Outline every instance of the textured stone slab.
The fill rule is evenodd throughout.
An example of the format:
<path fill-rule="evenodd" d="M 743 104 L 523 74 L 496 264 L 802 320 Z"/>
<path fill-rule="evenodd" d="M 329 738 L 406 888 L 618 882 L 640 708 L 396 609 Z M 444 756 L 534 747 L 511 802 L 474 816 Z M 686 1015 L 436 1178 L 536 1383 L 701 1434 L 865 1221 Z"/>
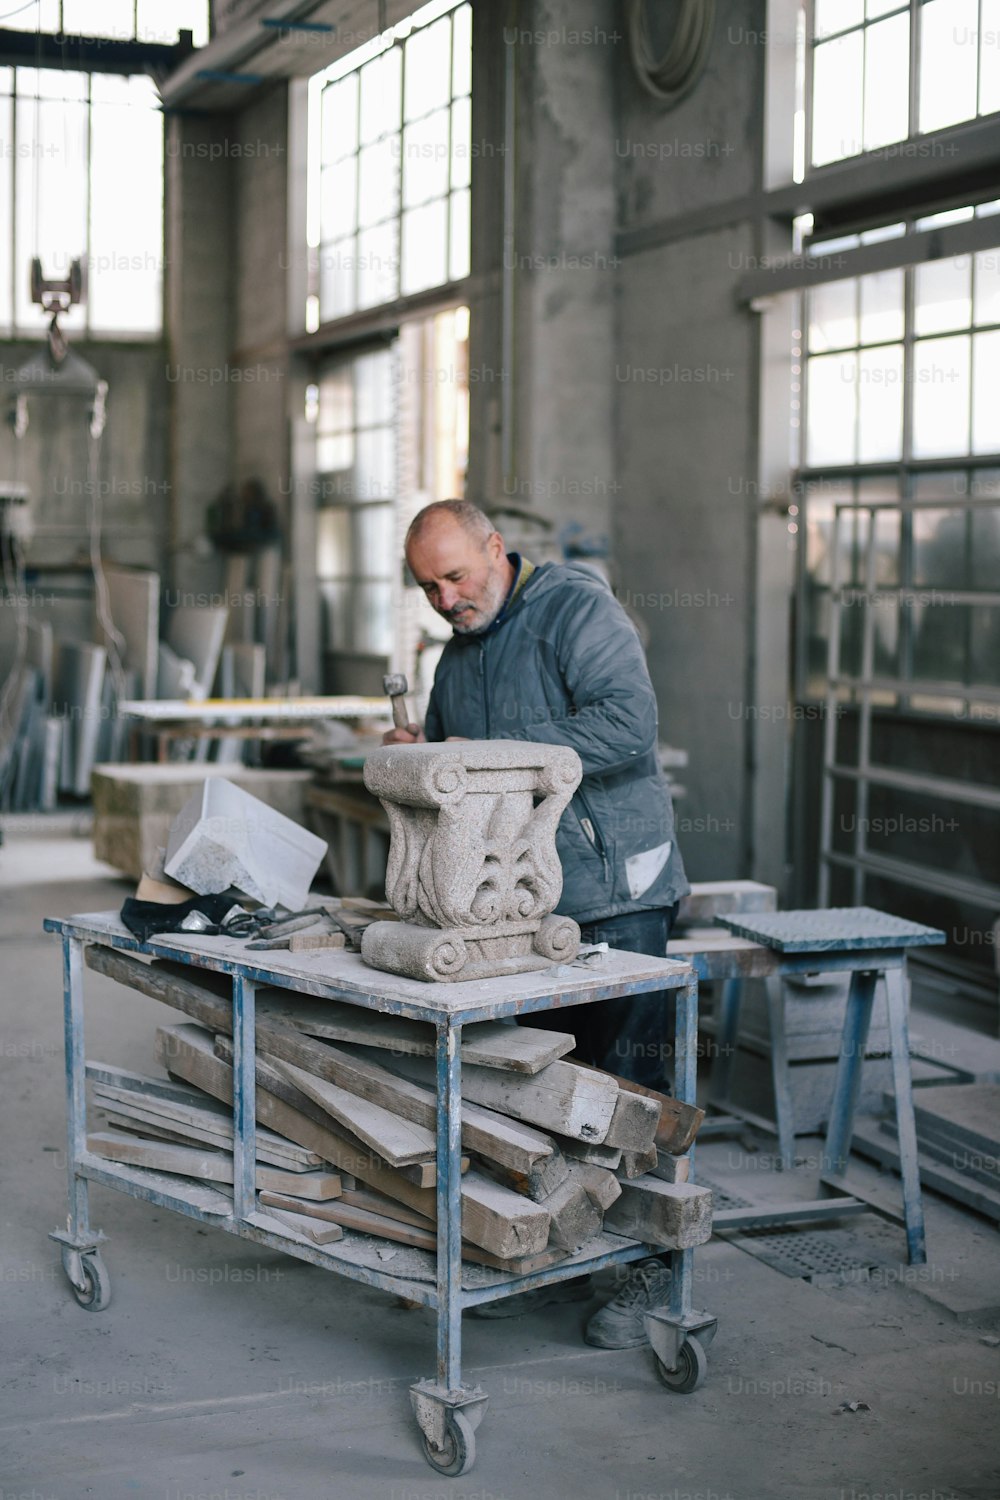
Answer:
<path fill-rule="evenodd" d="M 868 907 L 848 907 L 752 914 L 717 915 L 714 921 L 738 935 L 782 952 L 842 952 L 870 949 L 886 950 L 943 943 L 947 937 L 942 931 Z"/>

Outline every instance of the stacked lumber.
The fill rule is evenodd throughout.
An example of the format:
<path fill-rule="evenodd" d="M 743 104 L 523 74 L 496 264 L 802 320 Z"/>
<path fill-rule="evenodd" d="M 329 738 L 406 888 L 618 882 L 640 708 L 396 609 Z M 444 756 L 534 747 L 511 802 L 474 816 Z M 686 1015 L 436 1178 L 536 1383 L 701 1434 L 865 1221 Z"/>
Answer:
<path fill-rule="evenodd" d="M 710 1238 L 711 1194 L 687 1182 L 687 1151 L 703 1118 L 703 1111 L 567 1059 L 575 1043 L 570 1034 L 487 1021 L 462 1028 L 461 1223 L 464 1260 L 521 1274 L 539 1270 L 583 1248 L 604 1230 L 668 1249 L 689 1248 Z M 435 1251 L 437 1098 L 432 1026 L 262 986 L 256 996 L 256 1183 L 261 1207 L 299 1234 L 323 1244 L 349 1230 Z M 232 1009 L 227 976 L 162 961 L 149 962 L 101 947 L 89 947 L 85 954 L 89 967 L 184 1014 L 185 1022 L 158 1026 L 154 1044 L 166 1081 L 88 1063 L 95 1098 L 107 1115 L 109 1128 L 89 1137 L 90 1152 L 113 1160 L 217 1183 L 233 1182 L 233 1062 Z"/>
<path fill-rule="evenodd" d="M 1000 1084 L 990 1083 L 924 1086 L 914 1090 L 913 1101 L 921 1183 L 1000 1222 Z M 853 1148 L 885 1165 L 899 1167 L 900 1160 L 896 1136 L 894 1094 L 883 1095 L 883 1117 L 879 1123 L 861 1120 L 855 1124 Z"/>

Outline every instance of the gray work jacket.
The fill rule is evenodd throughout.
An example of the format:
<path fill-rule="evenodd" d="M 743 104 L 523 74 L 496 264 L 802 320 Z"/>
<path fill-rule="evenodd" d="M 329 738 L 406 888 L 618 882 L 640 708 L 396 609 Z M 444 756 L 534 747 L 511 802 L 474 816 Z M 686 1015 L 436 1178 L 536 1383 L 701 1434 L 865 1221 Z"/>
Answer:
<path fill-rule="evenodd" d="M 424 734 L 432 742 L 454 735 L 472 739 L 512 739 L 572 746 L 581 757 L 584 779 L 560 820 L 556 843 L 563 870 L 563 892 L 556 910 L 583 922 L 639 910 L 670 906 L 689 890 L 675 836 L 672 802 L 657 760 L 657 706 L 638 634 L 605 582 L 583 565 L 546 563 L 536 569 L 490 629 L 478 635 L 454 635 L 442 652 L 427 710 Z"/>

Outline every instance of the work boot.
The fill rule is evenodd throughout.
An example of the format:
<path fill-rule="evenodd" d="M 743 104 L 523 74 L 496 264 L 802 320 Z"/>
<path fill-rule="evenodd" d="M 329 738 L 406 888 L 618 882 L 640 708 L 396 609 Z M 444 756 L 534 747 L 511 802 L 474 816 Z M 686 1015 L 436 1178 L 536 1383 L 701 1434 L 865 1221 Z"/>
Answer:
<path fill-rule="evenodd" d="M 470 1316 L 482 1319 L 503 1319 L 517 1317 L 550 1304 L 587 1301 L 593 1294 L 592 1279 L 589 1274 L 566 1281 L 539 1287 L 489 1303 L 478 1305 L 470 1310 Z"/>
<path fill-rule="evenodd" d="M 589 1345 L 606 1349 L 627 1349 L 648 1343 L 643 1321 L 645 1312 L 665 1304 L 669 1295 L 671 1271 L 659 1258 L 649 1258 L 630 1266 L 624 1285 L 617 1295 L 591 1318 L 585 1329 L 584 1338 Z"/>

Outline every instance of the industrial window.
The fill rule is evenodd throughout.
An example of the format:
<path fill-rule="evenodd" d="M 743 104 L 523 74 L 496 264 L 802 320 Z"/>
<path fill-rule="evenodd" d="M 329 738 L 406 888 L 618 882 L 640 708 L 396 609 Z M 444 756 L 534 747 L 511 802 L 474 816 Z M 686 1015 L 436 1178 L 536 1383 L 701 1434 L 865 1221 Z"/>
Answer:
<path fill-rule="evenodd" d="M 862 591 L 867 588 L 869 504 L 876 509 L 873 568 L 874 672 L 904 683 L 881 692 L 881 701 L 913 709 L 954 714 L 957 704 L 945 695 L 920 690 L 920 681 L 1000 687 L 1000 615 L 994 603 L 973 598 L 1000 576 L 1000 252 L 992 249 L 816 286 L 804 295 L 803 345 L 797 345 L 805 398 L 805 421 L 800 430 L 804 536 L 804 645 L 800 661 L 800 690 L 806 698 L 822 693 L 826 667 L 834 507 L 856 501 L 860 509 L 842 515 L 840 585 Z M 847 677 L 861 673 L 861 609 L 841 611 L 841 663 Z M 914 222 L 917 231 L 974 215 L 972 207 Z M 988 204 L 975 212 L 995 212 L 997 205 Z"/>
<path fill-rule="evenodd" d="M 922 136 L 1000 109 L 1000 0 L 835 0 L 814 0 L 806 8 L 804 75 L 808 98 L 806 161 L 813 168 Z"/>
<path fill-rule="evenodd" d="M 471 6 L 435 0 L 394 32 L 387 33 L 316 76 L 310 84 L 309 223 L 310 269 L 306 321 L 307 328 L 464 278 L 469 274 L 471 138 Z"/>
<path fill-rule="evenodd" d="M 45 276 L 65 279 L 75 258 L 87 257 L 87 296 L 59 320 L 64 331 L 87 336 L 157 336 L 162 327 L 163 226 L 163 123 L 155 84 L 145 77 L 8 66 L 0 69 L 0 243 L 10 248 L 0 259 L 0 332 L 6 337 L 41 334 L 48 320 L 30 296 L 31 261 L 38 256 Z"/>
<path fill-rule="evenodd" d="M 191 30 L 195 47 L 205 46 L 209 38 L 209 8 L 207 0 L 26 0 L 10 0 L 7 12 L 0 19 L 5 29 L 125 41 L 130 40 L 168 45 L 177 43 L 180 30 Z"/>

